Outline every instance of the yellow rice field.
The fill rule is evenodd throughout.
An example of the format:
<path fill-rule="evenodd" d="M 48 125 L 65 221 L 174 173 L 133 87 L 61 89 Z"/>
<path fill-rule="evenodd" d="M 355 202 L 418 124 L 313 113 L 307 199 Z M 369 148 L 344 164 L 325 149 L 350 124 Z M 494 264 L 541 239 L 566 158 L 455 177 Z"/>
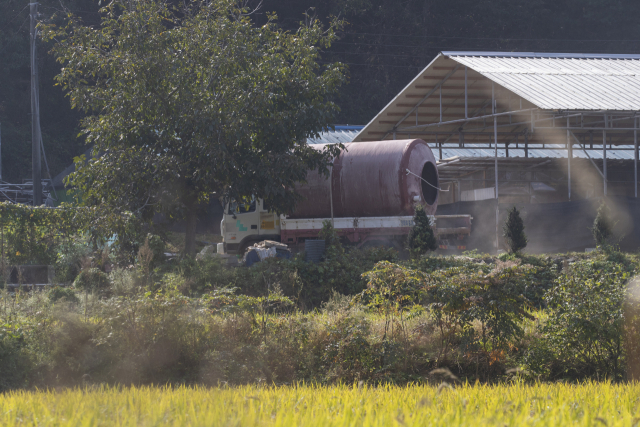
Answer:
<path fill-rule="evenodd" d="M 423 386 L 394 387 L 336 386 L 258 387 L 252 386 L 228 388 L 185 387 L 95 388 L 55 391 L 11 392 L 0 395 L 0 426 L 239 426 L 460 426 L 483 425 L 507 426 L 635 426 L 640 420 L 639 404 L 640 385 L 636 383 L 619 385 L 589 382 L 579 385 L 551 384 L 527 385 L 516 384 L 499 386 L 463 385 L 455 388 Z"/>

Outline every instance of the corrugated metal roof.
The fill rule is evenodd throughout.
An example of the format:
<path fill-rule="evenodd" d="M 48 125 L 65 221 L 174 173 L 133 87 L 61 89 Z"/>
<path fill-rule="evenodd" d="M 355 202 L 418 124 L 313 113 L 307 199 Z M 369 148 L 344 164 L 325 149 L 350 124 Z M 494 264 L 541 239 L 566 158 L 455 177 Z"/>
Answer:
<path fill-rule="evenodd" d="M 599 55 L 590 57 L 562 54 L 539 56 L 518 55 L 494 54 L 489 52 L 475 53 L 464 53 L 448 52 L 443 54 L 468 67 L 543 109 L 558 110 L 614 110 L 629 111 L 640 110 L 640 58 L 636 56 L 611 56 Z"/>
<path fill-rule="evenodd" d="M 362 126 L 349 126 L 349 128 L 355 128 L 353 129 L 342 129 L 338 126 L 336 126 L 336 130 L 334 131 L 325 132 L 321 133 L 319 138 L 310 138 L 306 141 L 310 144 L 328 144 L 345 143 L 352 142 L 355 137 L 359 132 Z"/>
<path fill-rule="evenodd" d="M 485 148 L 474 148 L 477 147 L 486 147 L 486 144 L 465 144 L 465 148 L 442 148 L 442 160 L 440 157 L 438 148 L 432 144 L 429 144 L 437 161 L 448 159 L 455 157 L 461 157 L 494 158 L 494 150 Z M 557 144 L 550 144 L 544 148 L 528 148 L 528 154 L 529 158 L 567 158 L 567 152 L 565 147 Z M 618 146 L 612 149 L 607 148 L 607 159 L 628 160 L 633 160 L 634 157 L 633 146 Z M 574 146 L 573 155 L 574 158 L 583 158 L 602 159 L 603 157 L 601 148 L 595 149 L 589 149 L 585 147 L 589 156 L 580 148 Z M 525 158 L 525 150 L 521 148 L 515 148 L 512 145 L 509 149 L 509 158 Z M 498 157 L 502 158 L 506 158 L 506 150 L 503 148 L 498 148 Z"/>
<path fill-rule="evenodd" d="M 484 51 L 443 51 L 441 55 L 452 56 L 456 55 L 461 56 L 481 56 L 504 57 L 524 57 L 547 58 L 576 58 L 605 59 L 640 59 L 640 54 L 624 54 L 572 53 L 559 53 L 537 52 L 506 52 Z"/>
<path fill-rule="evenodd" d="M 426 140 L 432 138 L 451 143 L 457 139 L 459 130 L 463 127 L 467 143 L 480 143 L 488 139 L 472 131 L 481 131 L 487 124 L 472 118 L 485 116 L 491 112 L 490 106 L 495 92 L 496 110 L 500 112 L 517 111 L 510 117 L 498 118 L 500 128 L 499 143 L 503 146 L 511 141 L 513 134 L 524 131 L 532 115 L 527 111 L 538 110 L 542 113 L 536 120 L 558 112 L 582 111 L 640 112 L 640 55 L 626 55 L 513 52 L 442 52 L 369 122 L 355 138 L 356 142 L 386 139 L 421 137 Z M 563 136 L 561 132 L 548 130 L 529 135 L 530 146 L 558 143 Z M 633 136 L 616 131 L 614 144 L 633 144 Z M 555 123 L 543 122 L 542 127 L 556 127 Z M 631 127 L 627 121 L 622 127 Z M 465 112 L 468 104 L 468 117 Z"/>

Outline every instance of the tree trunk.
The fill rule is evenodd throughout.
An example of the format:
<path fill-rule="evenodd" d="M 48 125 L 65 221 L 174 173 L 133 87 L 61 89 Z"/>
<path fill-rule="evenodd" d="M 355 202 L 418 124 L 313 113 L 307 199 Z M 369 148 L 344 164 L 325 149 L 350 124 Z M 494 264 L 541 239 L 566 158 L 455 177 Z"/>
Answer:
<path fill-rule="evenodd" d="M 185 255 L 190 256 L 195 256 L 196 252 L 196 243 L 195 238 L 196 234 L 197 216 L 196 203 L 193 201 L 189 201 L 185 203 L 186 207 L 186 213 L 185 220 L 186 218 L 185 243 Z"/>

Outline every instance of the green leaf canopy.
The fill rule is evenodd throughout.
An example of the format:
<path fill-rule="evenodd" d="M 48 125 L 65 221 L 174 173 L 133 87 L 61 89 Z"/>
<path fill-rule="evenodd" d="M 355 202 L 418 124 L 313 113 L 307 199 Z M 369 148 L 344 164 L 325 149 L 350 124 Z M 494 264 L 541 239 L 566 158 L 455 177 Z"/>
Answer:
<path fill-rule="evenodd" d="M 330 126 L 337 107 L 330 99 L 345 80 L 344 67 L 340 64 L 319 65 L 321 50 L 329 47 L 341 22 L 335 21 L 325 30 L 318 21 L 311 19 L 295 32 L 284 32 L 277 27 L 274 15 L 264 26 L 256 27 L 249 18 L 249 11 L 232 0 L 207 0 L 176 7 L 162 0 L 143 0 L 132 2 L 114 0 L 101 10 L 103 18 L 99 28 L 84 26 L 78 18 L 69 14 L 65 28 L 44 27 L 45 37 L 58 40 L 52 52 L 64 66 L 57 80 L 68 92 L 72 105 L 90 114 L 82 121 L 82 129 L 94 149 L 92 159 L 79 159 L 69 182 L 79 189 L 84 205 L 108 204 L 117 210 L 135 211 L 149 219 L 155 211 L 187 219 L 187 251 L 194 250 L 189 247 L 190 229 L 195 233 L 196 207 L 213 195 L 238 198 L 254 196 L 268 199 L 276 211 L 283 212 L 293 209 L 298 198 L 294 191 L 294 184 L 305 179 L 307 171 L 318 169 L 325 173 L 338 147 L 317 151 L 306 145 L 306 138 L 317 134 Z"/>

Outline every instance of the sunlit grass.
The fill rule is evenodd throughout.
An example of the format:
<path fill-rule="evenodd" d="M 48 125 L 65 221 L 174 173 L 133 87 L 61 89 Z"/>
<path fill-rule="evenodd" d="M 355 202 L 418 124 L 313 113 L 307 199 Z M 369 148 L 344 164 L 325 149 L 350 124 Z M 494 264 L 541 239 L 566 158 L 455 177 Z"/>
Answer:
<path fill-rule="evenodd" d="M 573 425 L 586 426 L 633 426 L 639 421 L 638 404 L 640 385 L 636 383 L 620 385 L 588 382 L 580 385 L 554 384 L 489 386 L 485 385 L 463 385 L 455 388 L 424 386 L 395 387 L 339 386 L 258 387 L 254 386 L 226 388 L 185 387 L 97 388 L 56 391 L 10 392 L 0 395 L 0 426 L 46 425 L 61 426 L 147 426 L 164 425 L 187 426 L 327 426 L 380 426 L 475 425 L 520 426 L 524 425 L 557 426 Z"/>

